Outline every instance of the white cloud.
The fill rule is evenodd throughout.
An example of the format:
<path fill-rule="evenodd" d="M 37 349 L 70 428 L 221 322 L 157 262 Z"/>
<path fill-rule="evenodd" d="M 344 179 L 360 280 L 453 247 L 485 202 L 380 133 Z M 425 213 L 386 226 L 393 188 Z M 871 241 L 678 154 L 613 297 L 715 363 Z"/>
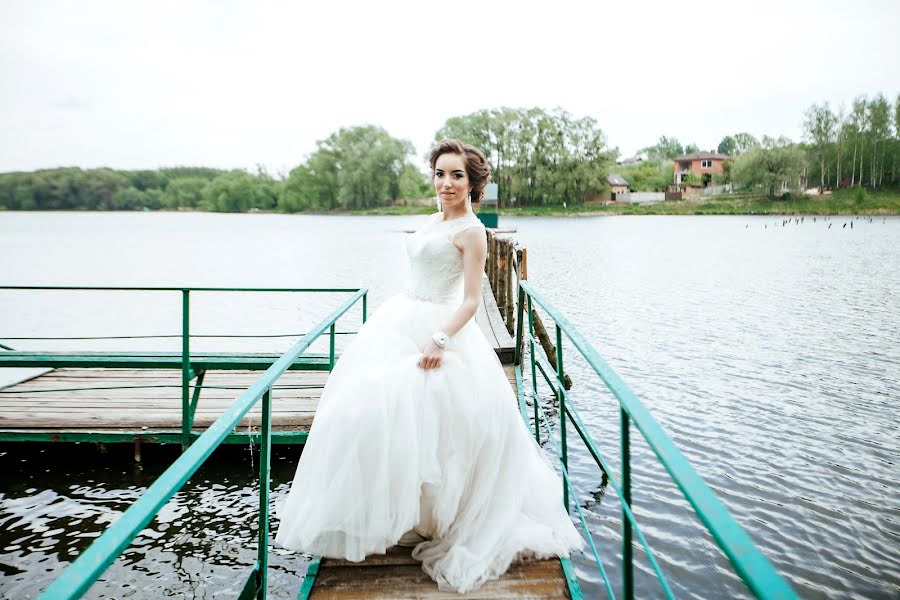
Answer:
<path fill-rule="evenodd" d="M 52 2 L 0 4 L 0 75 L 5 86 L 0 98 L 0 171 L 70 165 L 133 168 L 180 164 L 241 167 L 262 163 L 277 171 L 288 170 L 338 127 L 371 122 L 415 143 L 420 156 L 446 118 L 496 106 L 559 106 L 575 114 L 595 117 L 613 145 L 627 154 L 665 134 L 712 148 L 725 134 L 741 131 L 798 138 L 803 110 L 813 102 L 847 103 L 858 94 L 883 92 L 894 97 L 899 90 L 900 44 L 895 34 L 900 10 L 896 2 L 758 2 L 713 4 L 558 2 L 395 2 Z"/>

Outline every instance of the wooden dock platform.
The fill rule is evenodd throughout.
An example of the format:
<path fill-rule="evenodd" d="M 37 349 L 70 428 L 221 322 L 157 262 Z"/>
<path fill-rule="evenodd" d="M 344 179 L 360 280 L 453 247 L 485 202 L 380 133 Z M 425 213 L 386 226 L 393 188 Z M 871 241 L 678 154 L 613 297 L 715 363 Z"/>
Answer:
<path fill-rule="evenodd" d="M 0 394 L 0 440 L 33 440 L 127 442 L 139 438 L 145 441 L 180 443 L 182 417 L 181 372 L 173 369 L 131 369 L 61 368 L 6 388 Z M 278 443 L 303 443 L 312 423 L 329 371 L 286 371 L 273 391 L 272 416 L 273 442 Z M 241 392 L 249 387 L 259 375 L 259 370 L 207 371 L 202 385 L 194 419 L 194 431 L 200 433 L 213 423 Z M 235 429 L 235 443 L 259 431 L 261 404 L 257 403 Z M 505 369 L 513 391 L 517 392 L 513 365 L 506 365 Z M 105 387 L 110 389 L 74 391 L 78 387 Z"/>
<path fill-rule="evenodd" d="M 74 441 L 129 442 L 135 440 L 165 443 L 180 443 L 182 418 L 181 355 L 176 353 L 147 352 L 110 355 L 103 353 L 61 353 L 0 351 L 0 367 L 57 367 L 49 372 L 0 389 L 0 441 Z M 280 378 L 273 392 L 273 443 L 305 443 L 328 374 L 328 356 L 305 356 Z M 191 368 L 205 370 L 194 417 L 193 430 L 198 435 L 214 422 L 234 399 L 252 384 L 262 371 L 277 359 L 278 355 L 252 354 L 242 355 L 191 353 Z M 483 278 L 483 302 L 476 315 L 477 324 L 503 363 L 509 365 L 513 358 L 514 341 L 503 323 L 488 281 Z M 261 405 L 257 404 L 243 419 L 227 442 L 245 443 L 247 435 L 259 433 Z M 190 393 L 193 398 L 197 381 L 191 380 Z M 515 391 L 515 379 L 509 367 L 508 374 Z M 102 361 L 104 368 L 85 366 Z"/>
<path fill-rule="evenodd" d="M 395 546 L 382 555 L 374 555 L 359 563 L 333 559 L 323 559 L 312 563 L 297 600 L 425 599 L 432 600 L 545 599 L 567 599 L 572 597 L 560 559 L 552 559 L 514 563 L 501 578 L 487 583 L 477 590 L 464 594 L 441 591 L 422 569 L 420 563 L 411 557 L 411 549 Z"/>

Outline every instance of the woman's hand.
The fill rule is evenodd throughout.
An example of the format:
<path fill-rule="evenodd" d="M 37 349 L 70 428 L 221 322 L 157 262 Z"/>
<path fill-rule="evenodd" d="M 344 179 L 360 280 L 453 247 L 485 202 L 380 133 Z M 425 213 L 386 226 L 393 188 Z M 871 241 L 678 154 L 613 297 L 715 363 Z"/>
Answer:
<path fill-rule="evenodd" d="M 431 369 L 440 367 L 442 360 L 443 350 L 439 347 L 431 340 L 428 341 L 418 363 L 418 367 L 425 369 Z"/>

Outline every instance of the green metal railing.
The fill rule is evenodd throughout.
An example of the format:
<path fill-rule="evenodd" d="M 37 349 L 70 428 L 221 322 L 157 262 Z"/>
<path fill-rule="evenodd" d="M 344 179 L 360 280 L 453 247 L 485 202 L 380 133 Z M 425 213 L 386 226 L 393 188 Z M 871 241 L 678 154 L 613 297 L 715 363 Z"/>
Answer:
<path fill-rule="evenodd" d="M 136 287 L 70 286 L 0 286 L 0 290 L 35 291 L 109 291 L 144 292 L 180 292 L 182 328 L 180 334 L 170 335 L 44 337 L 5 337 L 3 341 L 18 340 L 72 340 L 181 338 L 180 366 L 182 375 L 182 419 L 180 435 L 182 448 L 186 449 L 198 435 L 193 432 L 194 418 L 206 369 L 192 367 L 192 357 L 190 353 L 191 338 L 205 337 L 224 338 L 252 338 L 284 337 L 297 334 L 257 335 L 192 335 L 190 328 L 190 300 L 192 292 L 335 293 L 358 293 L 358 288 L 233 288 L 211 287 Z M 88 353 L 83 356 L 68 356 L 64 358 L 52 355 L 29 357 L 31 362 L 6 360 L 0 355 L 0 366 L 50 367 L 67 366 L 77 362 L 78 366 L 135 367 L 139 368 L 169 366 L 162 358 L 151 353 L 131 357 L 133 364 L 124 359 L 110 364 L 110 357 L 99 354 Z M 331 369 L 335 362 L 335 337 L 356 332 L 337 332 L 333 322 L 329 329 L 329 350 L 327 368 Z M 366 320 L 367 304 L 367 293 L 362 289 L 362 321 Z M 111 439 L 120 439 L 114 435 L 90 434 L 98 441 L 106 441 L 100 437 Z M 18 433 L 7 436 L 0 433 L 0 438 L 23 439 L 29 438 Z M 172 435 L 166 433 L 155 435 L 160 440 L 170 440 Z M 190 391 L 191 380 L 197 379 L 192 396 Z M 13 351 L 9 346 L 0 345 L 3 350 Z M 79 441 L 85 436 L 77 434 Z M 222 366 L 229 366 L 227 362 L 222 362 Z M 57 441 L 62 438 L 54 434 Z M 92 388 L 78 388 L 83 390 Z"/>
<path fill-rule="evenodd" d="M 528 340 L 533 398 L 535 439 L 540 443 L 542 421 L 560 462 L 563 479 L 563 498 L 568 511 L 570 499 L 574 499 L 576 509 L 609 597 L 615 598 L 612 587 L 589 531 L 568 472 L 568 423 L 575 429 L 598 467 L 605 473 L 620 502 L 622 511 L 622 597 L 631 600 L 634 596 L 634 567 L 633 544 L 635 536 L 646 554 L 651 568 L 657 576 L 665 597 L 674 598 L 673 593 L 632 512 L 632 476 L 630 426 L 633 422 L 741 578 L 756 597 L 768 599 L 793 599 L 797 596 L 730 514 L 631 390 L 566 318 L 526 281 L 521 281 L 519 286 L 515 364 L 519 381 L 520 409 L 527 422 L 521 371 L 523 342 Z M 563 333 L 618 400 L 620 413 L 621 484 L 614 478 L 612 470 L 588 432 L 564 385 Z M 535 351 L 533 304 L 540 306 L 555 323 L 556 367 Z M 553 439 L 552 424 L 539 404 L 537 377 L 539 371 L 559 402 L 559 447 Z M 524 331 L 523 311 L 527 309 L 528 331 Z"/>
<path fill-rule="evenodd" d="M 248 576 L 240 597 L 264 599 L 266 595 L 268 556 L 271 429 L 271 392 L 277 379 L 327 330 L 331 335 L 331 358 L 333 367 L 335 322 L 358 301 L 362 301 L 362 321 L 366 320 L 367 289 L 347 290 L 323 290 L 326 291 L 353 291 L 352 295 L 279 358 L 248 388 L 241 394 L 205 432 L 196 439 L 172 465 L 155 480 L 153 484 L 46 589 L 39 598 L 46 600 L 80 598 L 156 515 L 163 506 L 228 436 L 244 416 L 258 401 L 262 400 L 262 412 L 260 440 L 258 557 Z M 179 290 L 183 292 L 184 332 L 188 327 L 188 290 L 180 288 L 151 288 L 155 290 Z M 262 290 L 237 290 L 217 288 L 191 288 L 207 291 L 266 291 Z M 189 348 L 186 341 L 182 349 L 186 357 Z M 102 288 L 147 290 L 149 288 Z M 32 289 L 62 289 L 58 288 L 27 288 Z"/>

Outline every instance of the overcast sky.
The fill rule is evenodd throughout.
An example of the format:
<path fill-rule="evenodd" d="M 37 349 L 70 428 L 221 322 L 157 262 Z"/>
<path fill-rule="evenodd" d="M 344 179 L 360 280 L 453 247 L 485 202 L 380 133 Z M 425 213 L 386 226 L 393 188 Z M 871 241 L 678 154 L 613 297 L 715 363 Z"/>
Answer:
<path fill-rule="evenodd" d="M 289 2 L 0 0 L 0 172 L 62 166 L 137 168 L 182 165 L 249 168 L 261 163 L 277 175 L 302 162 L 319 141 L 341 127 L 372 123 L 414 143 L 420 163 L 437 129 L 450 117 L 499 106 L 563 108 L 577 117 L 593 116 L 624 157 L 666 135 L 713 149 L 724 135 L 740 131 L 799 139 L 803 112 L 812 103 L 848 104 L 856 95 L 882 92 L 893 102 L 900 88 L 900 0 L 857 0 L 704 2 L 440 1 Z"/>

